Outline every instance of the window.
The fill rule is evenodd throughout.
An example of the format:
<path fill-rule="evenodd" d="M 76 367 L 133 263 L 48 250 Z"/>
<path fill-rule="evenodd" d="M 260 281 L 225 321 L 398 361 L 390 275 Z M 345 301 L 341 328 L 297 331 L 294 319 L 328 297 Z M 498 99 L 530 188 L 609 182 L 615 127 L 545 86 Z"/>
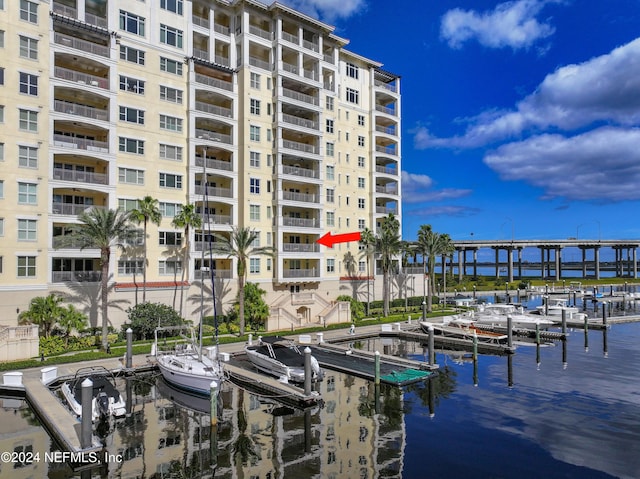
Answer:
<path fill-rule="evenodd" d="M 21 109 L 19 111 L 19 129 L 23 131 L 33 132 L 37 132 L 37 120 L 38 112 Z"/>
<path fill-rule="evenodd" d="M 0 124 L 3 123 L 4 123 L 4 105 L 0 105 Z"/>
<path fill-rule="evenodd" d="M 365 220 L 363 219 L 359 219 L 358 222 L 358 229 L 360 230 L 364 230 L 366 226 Z"/>
<path fill-rule="evenodd" d="M 251 151 L 250 154 L 250 166 L 252 167 L 259 168 L 260 166 L 260 153 L 258 152 Z"/>
<path fill-rule="evenodd" d="M 250 75 L 250 87 L 256 89 L 260 89 L 260 75 L 252 72 Z"/>
<path fill-rule="evenodd" d="M 25 168 L 38 168 L 38 148 L 34 147 L 23 146 L 19 146 L 19 153 L 18 157 L 19 161 L 19 166 Z"/>
<path fill-rule="evenodd" d="M 178 61 L 172 60 L 167 58 L 161 57 L 160 60 L 160 67 L 161 71 L 163 71 L 177 75 L 182 76 L 183 69 L 183 65 Z"/>
<path fill-rule="evenodd" d="M 145 65 L 145 52 L 140 50 L 135 49 L 127 46 L 121 45 L 120 48 L 120 59 L 123 60 L 141 65 Z"/>
<path fill-rule="evenodd" d="M 0 161 L 4 161 L 4 143 L 0 143 Z M 1 198 L 1 194 L 0 196 Z"/>
<path fill-rule="evenodd" d="M 351 103 L 358 104 L 359 102 L 359 92 L 356 90 L 350 88 L 346 88 L 346 101 Z"/>
<path fill-rule="evenodd" d="M 119 27 L 121 30 L 141 36 L 145 36 L 145 20 L 144 18 L 126 11 L 120 10 L 119 20 L 120 19 Z"/>
<path fill-rule="evenodd" d="M 254 178 L 250 178 L 250 193 L 255 194 L 259 194 L 260 192 L 260 179 Z"/>
<path fill-rule="evenodd" d="M 183 48 L 183 33 L 182 31 L 166 25 L 162 24 L 160 26 L 160 42 L 169 45 L 179 48 Z"/>
<path fill-rule="evenodd" d="M 327 165 L 326 168 L 326 178 L 327 180 L 334 181 L 335 179 L 335 166 L 331 165 Z"/>
<path fill-rule="evenodd" d="M 258 205 L 251 205 L 249 206 L 250 214 L 250 220 L 253 221 L 259 221 L 260 219 L 260 206 Z"/>
<path fill-rule="evenodd" d="M 171 131 L 182 132 L 182 119 L 165 115 L 160 115 L 160 129 L 169 130 Z"/>
<path fill-rule="evenodd" d="M 348 185 L 350 182 L 350 175 L 346 174 L 348 175 L 345 175 L 345 183 Z"/>
<path fill-rule="evenodd" d="M 118 260 L 118 275 L 127 275 L 142 274 L 143 270 L 143 260 Z"/>
<path fill-rule="evenodd" d="M 17 277 L 27 277 L 31 278 L 36 276 L 36 256 L 17 256 Z"/>
<path fill-rule="evenodd" d="M 326 220 L 327 226 L 335 227 L 335 213 L 333 212 L 327 212 L 326 215 Z"/>
<path fill-rule="evenodd" d="M 260 272 L 260 258 L 250 258 L 249 261 L 250 262 L 249 269 L 249 273 L 252 274 L 259 274 Z"/>
<path fill-rule="evenodd" d="M 144 185 L 144 171 L 142 170 L 133 169 L 120 167 L 118 170 L 119 174 L 119 183 L 128 184 Z"/>
<path fill-rule="evenodd" d="M 334 120 L 330 119 L 326 119 L 326 132 L 329 133 L 334 133 Z"/>
<path fill-rule="evenodd" d="M 21 72 L 20 71 L 19 78 L 19 89 L 20 93 L 34 96 L 38 96 L 38 76 Z"/>
<path fill-rule="evenodd" d="M 326 145 L 326 156 L 333 157 L 334 155 L 334 144 L 330 142 L 327 142 Z"/>
<path fill-rule="evenodd" d="M 251 125 L 250 128 L 250 140 L 253 141 L 260 141 L 260 127 Z"/>
<path fill-rule="evenodd" d="M 358 158 L 358 167 L 363 168 L 365 167 L 365 158 L 360 156 Z"/>
<path fill-rule="evenodd" d="M 138 209 L 139 203 L 137 199 L 131 199 L 119 198 L 118 201 L 118 208 L 119 208 L 125 211 L 131 211 L 135 209 Z M 129 243 L 132 244 L 136 244 L 138 243 L 132 242 Z"/>
<path fill-rule="evenodd" d="M 365 145 L 365 137 L 363 136 L 358 136 L 358 146 L 360 147 L 364 147 Z"/>
<path fill-rule="evenodd" d="M 124 121 L 144 125 L 144 111 L 133 108 L 121 106 L 119 108 L 119 117 L 120 121 Z"/>
<path fill-rule="evenodd" d="M 144 154 L 144 141 L 140 140 L 122 137 L 119 137 L 119 151 L 124 152 L 138 154 Z"/>
<path fill-rule="evenodd" d="M 349 132 L 345 132 L 345 141 L 348 142 L 349 142 L 350 137 Z"/>
<path fill-rule="evenodd" d="M 164 9 L 171 12 L 176 13 L 179 15 L 183 15 L 183 0 L 161 0 L 160 5 L 161 9 Z"/>
<path fill-rule="evenodd" d="M 18 219 L 18 241 L 36 241 L 37 237 L 37 221 L 29 219 Z"/>
<path fill-rule="evenodd" d="M 20 57 L 34 60 L 38 60 L 38 40 L 26 37 L 21 35 L 19 39 L 19 47 Z"/>
<path fill-rule="evenodd" d="M 326 189 L 326 202 L 329 203 L 334 203 L 335 201 L 335 190 L 333 189 Z"/>
<path fill-rule="evenodd" d="M 159 209 L 162 216 L 172 218 L 176 216 L 181 210 L 181 204 L 175 203 L 159 202 Z"/>
<path fill-rule="evenodd" d="M 182 243 L 182 232 L 163 231 L 159 231 L 159 245 L 172 246 L 180 246 Z"/>
<path fill-rule="evenodd" d="M 358 125 L 361 126 L 365 126 L 365 119 L 364 115 L 358 115 Z"/>
<path fill-rule="evenodd" d="M 38 5 L 36 2 L 25 0 L 20 0 L 20 19 L 32 23 L 37 24 L 38 20 L 37 9 Z"/>
<path fill-rule="evenodd" d="M 4 30 L 0 30 L 0 48 L 4 48 L 4 40 L 5 32 Z"/>
<path fill-rule="evenodd" d="M 334 109 L 334 98 L 332 97 L 327 96 L 326 98 L 325 105 L 326 109 L 330 111 L 333 111 Z"/>
<path fill-rule="evenodd" d="M 173 275 L 182 272 L 182 266 L 181 261 L 177 260 L 159 260 L 159 275 Z"/>
<path fill-rule="evenodd" d="M 160 86 L 160 98 L 161 100 L 179 104 L 182 104 L 183 98 L 183 94 L 182 90 L 172 88 L 164 86 Z"/>
<path fill-rule="evenodd" d="M 328 258 L 326 262 L 326 270 L 328 273 L 332 273 L 335 272 L 335 259 L 331 258 Z"/>
<path fill-rule="evenodd" d="M 178 175 L 165 173 L 159 173 L 159 183 L 160 187 L 180 189 L 182 188 L 182 175 Z"/>
<path fill-rule="evenodd" d="M 22 183 L 18 182 L 18 204 L 23 205 L 34 205 L 38 203 L 38 197 L 37 193 L 38 189 L 38 185 L 35 183 Z"/>
<path fill-rule="evenodd" d="M 358 75 L 359 71 L 357 66 L 354 64 L 350 63 L 346 63 L 346 75 L 351 78 L 358 79 Z"/>
<path fill-rule="evenodd" d="M 365 209 L 365 199 L 363 198 L 358 198 L 358 208 L 361 209 Z"/>
<path fill-rule="evenodd" d="M 3 237 L 4 235 L 4 218 L 0 218 L 0 237 Z M 0 273 L 2 272 L 0 268 Z"/>
<path fill-rule="evenodd" d="M 365 187 L 365 178 L 363 177 L 358 177 L 358 188 L 364 189 Z"/>
<path fill-rule="evenodd" d="M 138 94 L 144 94 L 145 81 L 120 75 L 119 78 L 120 90 L 121 90 Z"/>
<path fill-rule="evenodd" d="M 160 158 L 163 159 L 178 161 L 182 161 L 183 155 L 183 148 L 178 146 L 169 145 L 163 144 L 159 145 Z"/>
<path fill-rule="evenodd" d="M 250 99 L 250 113 L 254 115 L 260 115 L 260 101 L 255 99 Z"/>
<path fill-rule="evenodd" d="M 5 68 L 1 67 L 0 68 L 0 85 L 4 85 L 4 76 Z"/>

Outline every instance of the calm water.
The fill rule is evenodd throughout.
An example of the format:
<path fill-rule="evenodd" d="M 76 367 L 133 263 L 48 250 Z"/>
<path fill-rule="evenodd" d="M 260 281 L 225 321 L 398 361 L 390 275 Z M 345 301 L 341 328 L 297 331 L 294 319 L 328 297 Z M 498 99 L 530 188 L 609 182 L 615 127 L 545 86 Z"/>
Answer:
<path fill-rule="evenodd" d="M 132 391 L 131 417 L 114 425 L 104 440 L 106 450 L 121 457 L 104 468 L 75 473 L 67 465 L 36 462 L 29 464 L 0 464 L 0 477 L 112 477 L 179 478 L 202 477 L 247 478 L 431 478 L 639 478 L 640 470 L 640 324 L 615 325 L 608 331 L 572 332 L 565 349 L 560 342 L 542 347 L 521 345 L 513 357 L 481 356 L 476 365 L 460 354 L 437 351 L 441 372 L 437 378 L 402 389 L 383 386 L 379 392 L 368 381 L 330 372 L 320 386 L 324 401 L 323 407 L 305 412 L 282 406 L 273 398 L 260 397 L 230 385 L 225 389 L 217 434 L 211 435 L 208 401 L 186 396 L 150 376 L 119 384 L 123 392 Z M 4 400 L 0 415 L 0 451 L 45 451 L 54 447 L 29 408 L 20 401 Z M 422 360 L 427 356 L 422 345 L 394 340 L 371 340 L 355 346 Z"/>

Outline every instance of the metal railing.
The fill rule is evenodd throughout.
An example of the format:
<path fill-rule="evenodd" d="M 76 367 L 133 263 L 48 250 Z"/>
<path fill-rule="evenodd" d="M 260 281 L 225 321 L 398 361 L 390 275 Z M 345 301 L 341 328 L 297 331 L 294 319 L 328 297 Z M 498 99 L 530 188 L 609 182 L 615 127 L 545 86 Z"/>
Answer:
<path fill-rule="evenodd" d="M 104 209 L 107 207 L 95 205 L 86 205 L 78 204 L 66 203 L 52 202 L 52 214 L 67 215 L 76 216 L 85 211 L 91 208 L 96 209 Z"/>
<path fill-rule="evenodd" d="M 386 146 L 376 145 L 376 151 L 378 152 L 385 153 L 391 155 L 397 155 L 397 152 L 395 146 Z"/>
<path fill-rule="evenodd" d="M 272 33 L 269 31 L 263 30 L 263 29 L 259 27 L 254 25 L 250 25 L 249 27 L 249 31 L 251 34 L 259 36 L 265 39 L 270 40 L 272 39 Z"/>
<path fill-rule="evenodd" d="M 294 166 L 283 165 L 282 170 L 283 174 L 288 174 L 296 176 L 304 177 L 309 178 L 319 178 L 319 171 L 311 169 Z"/>
<path fill-rule="evenodd" d="M 68 249 L 79 249 L 85 244 L 80 241 L 70 238 L 66 238 L 65 235 L 59 235 L 57 236 L 53 236 L 52 240 L 52 244 L 53 248 L 57 249 L 61 248 Z"/>
<path fill-rule="evenodd" d="M 283 200 L 294 201 L 312 203 L 319 203 L 319 196 L 315 194 L 301 193 L 297 192 L 283 191 Z"/>
<path fill-rule="evenodd" d="M 308 153 L 317 154 L 319 153 L 319 148 L 316 146 L 298 142 L 289 140 L 283 140 L 283 147 L 285 148 Z"/>
<path fill-rule="evenodd" d="M 299 37 L 296 35 L 288 33 L 289 32 L 282 31 L 281 36 L 282 39 L 296 45 L 299 45 Z"/>
<path fill-rule="evenodd" d="M 203 84 L 213 87 L 223 89 L 229 91 L 233 91 L 233 83 L 214 78 L 209 77 L 205 75 L 196 73 L 195 78 L 195 82 Z"/>
<path fill-rule="evenodd" d="M 283 277 L 288 278 L 294 278 L 315 277 L 319 277 L 319 271 L 315 268 L 310 269 L 283 269 Z"/>
<path fill-rule="evenodd" d="M 387 127 L 379 125 L 376 125 L 375 131 L 395 136 L 397 136 L 396 130 L 396 126 L 389 126 Z"/>
<path fill-rule="evenodd" d="M 384 166 L 376 166 L 376 172 L 381 173 L 397 176 L 398 172 L 397 168 L 395 168 Z"/>
<path fill-rule="evenodd" d="M 193 50 L 193 56 L 197 58 L 203 59 L 208 61 L 210 59 L 210 55 L 208 50 L 206 50 L 194 47 Z"/>
<path fill-rule="evenodd" d="M 283 217 L 282 222 L 283 226 L 301 227 L 308 228 L 315 228 L 319 227 L 319 221 L 316 219 L 301 218 L 289 217 Z"/>
<path fill-rule="evenodd" d="M 196 136 L 197 138 L 211 141 L 215 141 L 228 144 L 232 144 L 232 139 L 231 135 L 227 134 L 220 133 L 213 131 L 201 129 L 196 129 Z"/>
<path fill-rule="evenodd" d="M 209 186 L 206 190 L 207 195 L 216 197 L 233 198 L 233 192 L 232 188 L 219 187 L 215 187 Z M 195 185 L 195 194 L 200 195 L 204 195 L 206 189 L 201 185 Z"/>
<path fill-rule="evenodd" d="M 398 92 L 397 91 L 397 87 L 394 85 L 393 85 L 378 81 L 376 81 L 375 80 L 374 85 L 378 87 L 383 88 L 394 93 Z"/>
<path fill-rule="evenodd" d="M 316 252 L 320 252 L 319 246 L 321 245 L 315 244 L 288 243 L 284 243 L 282 246 L 284 252 L 298 252 L 303 253 Z"/>
<path fill-rule="evenodd" d="M 307 40 L 303 40 L 303 47 L 312 51 L 317 52 L 319 51 L 319 46 L 318 44 Z"/>
<path fill-rule="evenodd" d="M 215 278 L 232 279 L 232 270 L 214 269 L 213 274 Z M 212 275 L 212 271 L 208 270 L 203 271 L 201 270 L 196 270 L 194 273 L 194 277 L 197 279 L 205 279 L 203 280 L 211 279 Z"/>
<path fill-rule="evenodd" d="M 192 23 L 201 27 L 203 27 L 209 29 L 210 25 L 210 20 L 207 18 L 201 17 L 194 14 L 192 16 Z"/>
<path fill-rule="evenodd" d="M 59 14 L 72 18 L 77 19 L 77 9 L 73 7 L 54 2 L 52 6 L 53 12 Z"/>
<path fill-rule="evenodd" d="M 233 113 L 232 109 L 212 104 L 206 103 L 207 102 L 195 101 L 195 109 L 198 111 L 209 113 L 225 117 L 230 118 L 232 117 Z"/>
<path fill-rule="evenodd" d="M 54 39 L 54 43 L 80 50 L 84 52 L 106 57 L 110 57 L 110 51 L 109 47 L 97 44 L 55 32 Z"/>
<path fill-rule="evenodd" d="M 285 88 L 282 88 L 283 96 L 306 103 L 315 105 L 319 105 L 319 99 L 316 97 Z"/>
<path fill-rule="evenodd" d="M 318 72 L 315 70 L 313 70 L 303 69 L 303 76 L 306 78 L 316 81 L 318 81 L 319 77 Z"/>
<path fill-rule="evenodd" d="M 108 153 L 108 142 L 73 137 L 60 134 L 53 134 L 54 146 L 82 149 L 92 151 Z"/>
<path fill-rule="evenodd" d="M 378 111 L 394 116 L 396 115 L 396 111 L 395 108 L 388 107 L 381 105 L 376 105 L 375 108 Z"/>
<path fill-rule="evenodd" d="M 282 117 L 284 122 L 311 129 L 318 130 L 319 128 L 319 122 L 307 119 L 284 113 L 283 113 Z"/>
<path fill-rule="evenodd" d="M 60 79 L 89 85 L 109 90 L 109 80 L 104 78 L 57 66 L 54 69 L 54 77 Z"/>
<path fill-rule="evenodd" d="M 102 17 L 89 13 L 85 13 L 85 19 L 86 23 L 104 28 L 108 28 L 108 23 L 106 18 Z"/>
<path fill-rule="evenodd" d="M 391 213 L 392 214 L 396 215 L 397 213 L 397 209 L 395 208 L 383 207 L 377 206 L 376 209 L 376 213 L 387 214 Z"/>
<path fill-rule="evenodd" d="M 102 110 L 94 107 L 56 99 L 54 102 L 54 110 L 57 112 L 65 113 L 103 121 L 109 121 L 109 114 L 108 110 Z"/>
<path fill-rule="evenodd" d="M 254 57 L 250 57 L 249 60 L 249 64 L 266 70 L 271 70 L 271 63 L 268 61 L 262 60 Z"/>
<path fill-rule="evenodd" d="M 332 54 L 326 54 L 326 52 L 323 56 L 324 61 L 333 64 L 334 62 L 334 55 Z"/>
<path fill-rule="evenodd" d="M 108 178 L 106 174 L 100 173 L 89 172 L 53 167 L 53 179 L 57 180 L 78 182 L 85 183 L 89 183 L 105 185 L 108 184 Z"/>
<path fill-rule="evenodd" d="M 59 282 L 99 282 L 101 278 L 101 271 L 52 271 L 52 282 L 56 283 Z"/>
<path fill-rule="evenodd" d="M 231 161 L 227 161 L 215 159 L 207 158 L 206 163 L 206 168 L 210 169 L 214 169 L 226 171 L 233 171 L 233 165 Z M 196 156 L 196 166 L 203 167 L 204 163 L 202 156 Z"/>
<path fill-rule="evenodd" d="M 376 186 L 376 192 L 379 193 L 384 193 L 388 194 L 397 195 L 398 193 L 398 187 L 396 186 Z"/>
<path fill-rule="evenodd" d="M 292 64 L 284 62 L 282 64 L 282 69 L 287 72 L 292 73 L 297 75 L 299 73 L 299 69 L 297 65 Z"/>
<path fill-rule="evenodd" d="M 230 65 L 230 60 L 228 57 L 220 55 L 214 55 L 214 60 L 216 64 L 229 67 Z"/>
<path fill-rule="evenodd" d="M 228 36 L 230 35 L 230 27 L 218 24 L 214 24 L 214 31 L 216 31 L 218 33 Z"/>

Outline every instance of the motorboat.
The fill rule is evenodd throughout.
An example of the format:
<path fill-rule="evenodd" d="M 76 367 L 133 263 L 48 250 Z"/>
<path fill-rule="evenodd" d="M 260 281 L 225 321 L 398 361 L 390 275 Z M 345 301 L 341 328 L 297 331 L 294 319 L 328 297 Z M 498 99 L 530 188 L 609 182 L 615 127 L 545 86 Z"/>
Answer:
<path fill-rule="evenodd" d="M 90 379 L 92 383 L 92 402 L 91 407 L 92 421 L 105 420 L 111 417 L 118 418 L 126 415 L 126 405 L 121 395 L 116 388 L 115 382 L 115 378 L 112 373 L 103 367 L 90 367 L 88 368 L 80 368 L 72 379 L 63 383 L 60 389 L 65 400 L 71 409 L 78 417 L 82 418 L 82 392 L 83 388 L 82 384 L 86 379 Z"/>
<path fill-rule="evenodd" d="M 164 379 L 174 386 L 196 393 L 206 395 L 210 394 L 211 383 L 215 381 L 220 382 L 224 379 L 223 362 L 219 360 L 216 347 L 203 348 L 196 343 L 194 329 L 181 326 L 155 328 L 155 341 L 151 352 L 155 357 L 157 365 Z M 158 342 L 158 334 L 165 331 L 176 330 L 184 334 L 186 328 L 188 335 L 180 334 L 180 340 L 171 343 L 170 348 L 165 348 Z"/>
<path fill-rule="evenodd" d="M 259 338 L 256 344 L 249 344 L 244 347 L 248 358 L 255 367 L 260 370 L 288 382 L 301 383 L 305 382 L 305 372 L 304 365 L 305 359 L 304 354 L 295 342 L 286 338 L 278 336 L 264 337 Z M 316 381 L 322 379 L 322 372 L 316 358 L 311 356 L 312 381 Z"/>
<path fill-rule="evenodd" d="M 543 304 L 535 308 L 538 314 L 557 318 L 562 316 L 562 310 L 566 311 L 565 315 L 567 319 L 575 319 L 575 315 L 579 314 L 580 308 L 568 306 L 568 300 L 561 298 L 543 298 Z"/>
<path fill-rule="evenodd" d="M 445 323 L 434 323 L 423 321 L 419 323 L 424 333 L 428 333 L 430 328 L 433 328 L 434 334 L 444 337 L 469 340 L 473 341 L 475 338 L 479 343 L 500 344 L 506 344 L 508 340 L 507 334 L 502 334 L 490 331 L 486 331 L 476 328 L 472 320 L 453 317 L 455 318 L 445 319 Z"/>
<path fill-rule="evenodd" d="M 513 304 L 499 304 L 487 303 L 478 306 L 476 310 L 472 312 L 472 318 L 475 323 L 480 324 L 487 324 L 497 326 L 507 327 L 509 316 L 511 319 L 513 328 L 531 329 L 535 329 L 536 325 L 541 328 L 548 328 L 554 324 L 553 320 L 544 316 L 525 313 L 522 307 L 518 307 Z"/>

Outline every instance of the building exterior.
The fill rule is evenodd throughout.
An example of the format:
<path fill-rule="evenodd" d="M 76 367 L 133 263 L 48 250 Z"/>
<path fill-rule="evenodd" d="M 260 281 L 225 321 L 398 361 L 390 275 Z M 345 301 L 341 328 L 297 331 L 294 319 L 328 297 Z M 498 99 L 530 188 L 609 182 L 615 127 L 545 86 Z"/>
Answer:
<path fill-rule="evenodd" d="M 250 258 L 248 279 L 266 291 L 274 330 L 314 323 L 344 321 L 344 306 L 334 302 L 340 293 L 366 299 L 367 267 L 357 243 L 342 243 L 330 249 L 315 243 L 325 232 L 342 233 L 376 228 L 389 212 L 401 218 L 400 77 L 383 70 L 380 63 L 346 50 L 348 41 L 334 34 L 333 27 L 277 3 L 268 5 L 252 0 L 118 0 L 0 0 L 0 316 L 10 324 L 33 297 L 59 291 L 89 314 L 92 325 L 99 325 L 99 252 L 62 242 L 79 213 L 89 208 L 134 209 L 147 194 L 156 199 L 163 217 L 159 225 L 148 224 L 146 300 L 168 303 L 181 310 L 180 287 L 185 286 L 184 317 L 198 318 L 201 280 L 214 276 L 218 313 L 226 310 L 236 297 L 236 265 L 233 259 L 209 254 L 209 242 L 239 226 L 258 230 L 260 246 L 274 246 L 276 256 Z M 112 253 L 109 321 L 116 328 L 126 320 L 126 309 L 141 300 L 143 255 L 141 238 Z M 202 227 L 188 233 L 171 225 L 175 215 L 184 204 L 193 204 L 204 220 Z M 183 249 L 188 242 L 190 249 L 187 266 Z M 371 284 L 381 290 L 381 280 Z"/>

